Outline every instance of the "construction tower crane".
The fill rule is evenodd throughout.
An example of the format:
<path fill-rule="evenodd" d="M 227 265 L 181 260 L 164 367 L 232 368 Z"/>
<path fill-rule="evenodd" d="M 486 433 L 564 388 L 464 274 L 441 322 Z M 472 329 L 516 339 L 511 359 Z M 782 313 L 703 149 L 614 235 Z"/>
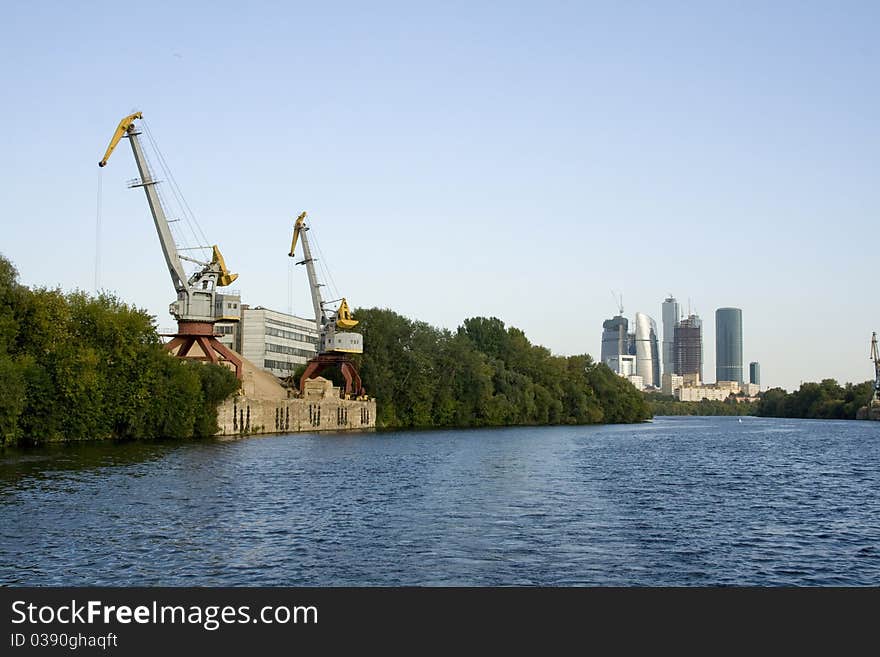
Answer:
<path fill-rule="evenodd" d="M 623 300 L 623 293 L 617 293 L 613 290 L 611 290 L 612 297 L 613 297 L 618 308 L 618 312 L 619 316 L 622 316 L 624 311 Z"/>
<path fill-rule="evenodd" d="M 242 359 L 215 338 L 214 323 L 224 315 L 224 295 L 217 291 L 218 287 L 228 286 L 239 276 L 229 272 L 218 247 L 213 244 L 211 261 L 207 262 L 180 254 L 172 236 L 168 220 L 156 187 L 160 181 L 154 179 L 139 139 L 140 132 L 135 127 L 135 121 L 144 117 L 138 112 L 122 118 L 99 165 L 104 167 L 122 137 L 129 140 L 140 177 L 128 184 L 130 188 L 140 187 L 144 189 L 167 267 L 178 298 L 168 309 L 178 322 L 178 331 L 164 347 L 178 356 L 214 362 L 226 361 L 234 366 L 237 376 L 241 378 Z M 183 265 L 183 260 L 195 263 L 201 268 L 191 275 L 187 275 Z M 197 344 L 199 349 L 192 350 Z"/>
<path fill-rule="evenodd" d="M 329 302 L 323 301 L 321 291 L 322 284 L 318 282 L 308 236 L 309 226 L 306 222 L 307 212 L 302 212 L 295 221 L 289 257 L 294 258 L 297 242 L 302 241 L 303 259 L 295 264 L 305 265 L 308 277 L 316 326 L 319 336 L 317 346 L 317 356 L 308 361 L 304 372 L 300 379 L 300 392 L 304 391 L 305 383 L 308 379 L 316 377 L 327 367 L 338 366 L 345 380 L 345 396 L 350 397 L 361 397 L 365 395 L 360 376 L 357 369 L 349 355 L 363 353 L 363 335 L 349 331 L 359 323 L 353 317 L 345 298 Z M 328 310 L 328 305 L 339 301 L 339 308 Z"/>
<path fill-rule="evenodd" d="M 873 360 L 875 369 L 875 378 L 873 388 L 871 404 L 880 403 L 880 350 L 878 350 L 877 333 L 873 331 L 872 335 L 871 346 L 871 353 L 870 358 Z"/>

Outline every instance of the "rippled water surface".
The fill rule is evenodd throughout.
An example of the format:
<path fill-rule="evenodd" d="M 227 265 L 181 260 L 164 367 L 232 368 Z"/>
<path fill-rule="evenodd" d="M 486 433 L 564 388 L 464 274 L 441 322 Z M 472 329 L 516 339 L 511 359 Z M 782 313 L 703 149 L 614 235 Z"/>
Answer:
<path fill-rule="evenodd" d="M 637 426 L 562 427 L 335 435 L 303 434 L 227 441 L 151 444 L 106 444 L 0 451 L 0 585 L 33 585 L 632 585 L 760 584 L 765 585 L 880 585 L 880 423 L 725 418 L 663 418 Z"/>

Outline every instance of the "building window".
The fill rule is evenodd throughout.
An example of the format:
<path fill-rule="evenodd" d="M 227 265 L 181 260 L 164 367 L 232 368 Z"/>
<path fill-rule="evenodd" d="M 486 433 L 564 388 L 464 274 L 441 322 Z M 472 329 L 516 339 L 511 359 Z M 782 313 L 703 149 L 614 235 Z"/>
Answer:
<path fill-rule="evenodd" d="M 272 343 L 266 343 L 266 351 L 271 352 L 287 354 L 295 356 L 299 356 L 305 358 L 310 358 L 314 356 L 315 352 L 312 350 L 308 350 L 284 345 L 280 345 Z"/>

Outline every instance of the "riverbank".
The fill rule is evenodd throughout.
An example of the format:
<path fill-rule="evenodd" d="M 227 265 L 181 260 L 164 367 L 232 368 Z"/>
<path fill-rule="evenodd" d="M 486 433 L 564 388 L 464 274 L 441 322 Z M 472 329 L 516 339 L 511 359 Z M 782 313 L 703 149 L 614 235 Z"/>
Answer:
<path fill-rule="evenodd" d="M 869 419 L 868 413 L 862 410 L 869 404 L 873 391 L 873 381 L 867 381 L 857 384 L 848 383 L 841 386 L 835 379 L 825 379 L 818 383 L 810 382 L 802 383 L 799 389 L 790 393 L 780 388 L 772 388 L 760 393 L 758 402 L 742 401 L 733 396 L 724 401 L 679 402 L 674 397 L 652 393 L 643 393 L 654 415 L 685 415 L 704 416 L 729 415 L 811 419 L 839 419 L 846 420 Z"/>
<path fill-rule="evenodd" d="M 742 401 L 738 401 L 734 398 L 724 401 L 711 400 L 705 399 L 698 402 L 684 402 L 678 401 L 672 396 L 660 396 L 655 393 L 651 394 L 645 393 L 653 416 L 741 416 L 756 415 L 758 404 Z"/>

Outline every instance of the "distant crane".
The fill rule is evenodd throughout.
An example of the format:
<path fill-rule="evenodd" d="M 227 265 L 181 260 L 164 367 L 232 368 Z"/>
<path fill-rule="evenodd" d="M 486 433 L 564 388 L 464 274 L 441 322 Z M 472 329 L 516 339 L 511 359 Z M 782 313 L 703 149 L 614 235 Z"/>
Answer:
<path fill-rule="evenodd" d="M 158 181 L 154 180 L 138 137 L 141 133 L 135 128 L 135 120 L 142 119 L 142 113 L 138 112 L 122 118 L 99 165 L 103 168 L 123 136 L 129 139 L 140 178 L 130 183 L 128 187 L 143 187 L 159 238 L 160 244 L 178 298 L 168 309 L 178 322 L 178 331 L 164 347 L 178 356 L 213 362 L 226 361 L 232 365 L 239 380 L 242 375 L 242 361 L 239 356 L 217 340 L 214 333 L 214 323 L 224 315 L 224 295 L 217 292 L 217 287 L 228 286 L 239 276 L 229 272 L 218 247 L 213 244 L 211 261 L 206 262 L 180 254 L 172 236 L 166 214 L 156 188 Z M 198 264 L 201 268 L 188 277 L 183 266 L 183 259 Z M 196 344 L 202 353 L 191 351 Z"/>
<path fill-rule="evenodd" d="M 296 246 L 301 238 L 304 258 L 295 264 L 305 265 L 309 282 L 316 325 L 319 335 L 317 346 L 317 355 L 307 362 L 306 368 L 300 379 L 300 392 L 304 391 L 305 383 L 308 379 L 316 377 L 327 367 L 338 366 L 345 380 L 345 397 L 364 397 L 365 393 L 359 373 L 349 354 L 363 353 L 363 336 L 357 333 L 347 332 L 359 323 L 353 317 L 345 298 L 329 302 L 323 302 L 321 291 L 322 284 L 318 282 L 308 236 L 309 226 L 306 222 L 307 212 L 302 212 L 295 221 L 289 257 L 294 258 Z M 327 305 L 339 301 L 338 309 L 328 311 Z"/>
<path fill-rule="evenodd" d="M 612 297 L 613 297 L 618 308 L 618 314 L 622 317 L 624 310 L 623 301 L 623 297 L 622 293 L 617 293 L 613 290 L 611 290 Z"/>
<path fill-rule="evenodd" d="M 880 350 L 878 350 L 877 333 L 873 332 L 872 334 L 870 359 L 874 362 L 875 372 L 875 378 L 873 388 L 871 404 L 880 403 Z"/>

